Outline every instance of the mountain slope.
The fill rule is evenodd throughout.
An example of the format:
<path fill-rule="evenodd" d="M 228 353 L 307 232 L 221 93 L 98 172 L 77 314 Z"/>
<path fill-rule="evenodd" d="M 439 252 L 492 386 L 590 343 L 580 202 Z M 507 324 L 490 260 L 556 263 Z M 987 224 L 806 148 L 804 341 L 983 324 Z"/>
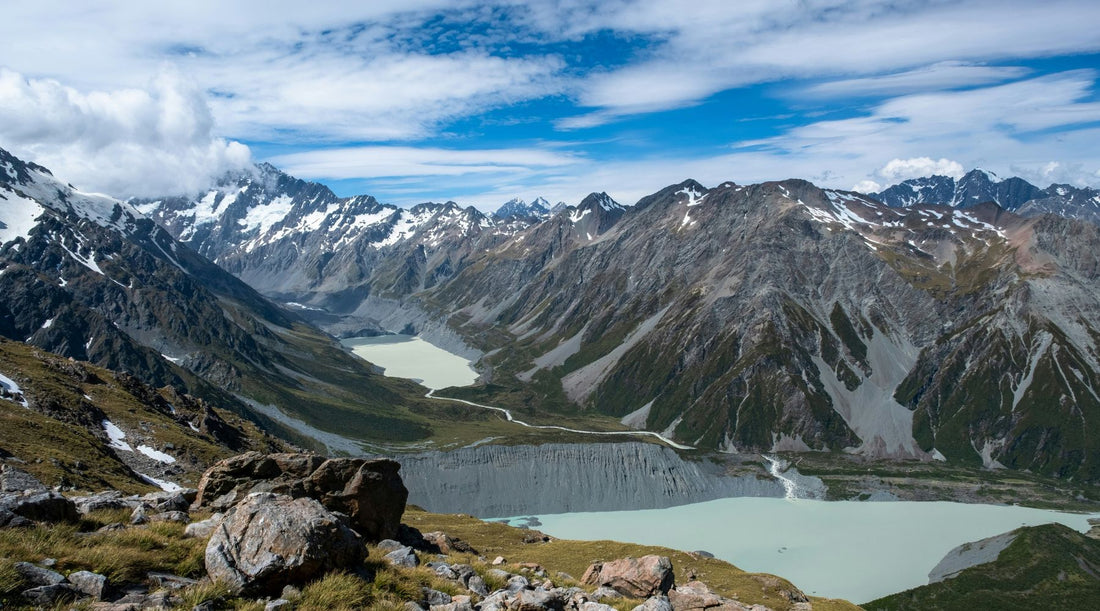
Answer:
<path fill-rule="evenodd" d="M 157 482 L 168 489 L 177 484 L 193 486 L 208 464 L 242 451 L 286 451 L 286 444 L 260 431 L 255 425 L 192 396 L 180 394 L 168 387 L 156 390 L 130 376 L 70 360 L 18 342 L 0 339 L 0 373 L 5 385 L 18 386 L 19 393 L 0 398 L 0 419 L 4 432 L 0 441 L 0 454 L 6 459 L 19 461 L 19 467 L 32 473 L 47 485 L 88 490 L 110 488 L 135 492 Z"/>
<path fill-rule="evenodd" d="M 430 434 L 427 420 L 407 410 L 416 400 L 416 386 L 376 375 L 369 364 L 347 353 L 335 341 L 259 295 L 256 291 L 183 245 L 129 205 L 105 197 L 84 194 L 55 179 L 47 170 L 0 152 L 0 217 L 11 237 L 0 249 L 0 335 L 116 370 L 127 371 L 156 386 L 171 385 L 253 417 L 267 427 L 302 443 L 315 443 L 295 434 L 283 414 L 355 438 L 413 440 Z M 28 223 L 24 211 L 29 207 L 37 215 Z"/>
<path fill-rule="evenodd" d="M 262 163 L 252 174 L 228 178 L 217 188 L 191 198 L 169 198 L 132 202 L 182 241 L 265 294 L 289 302 L 303 304 L 302 316 L 317 316 L 315 307 L 340 316 L 351 315 L 369 296 L 402 297 L 431 286 L 454 273 L 481 242 L 492 243 L 537 221 L 537 217 L 517 213 L 543 210 L 540 206 L 515 210 L 517 214 L 500 219 L 488 217 L 472 207 L 463 208 L 452 202 L 421 204 L 408 209 L 380 203 L 370 196 L 339 198 L 323 185 L 298 180 Z"/>
<path fill-rule="evenodd" d="M 296 213 L 290 212 L 253 237 L 257 248 L 239 253 L 242 268 L 236 271 L 275 297 L 320 310 L 303 310 L 332 329 L 367 330 L 393 308 L 424 309 L 486 355 L 481 364 L 493 383 L 480 391 L 482 399 L 553 416 L 578 411 L 607 415 L 703 449 L 726 451 L 841 450 L 873 457 L 936 459 L 989 468 L 1005 466 L 1094 481 L 1100 474 L 1090 441 L 1100 434 L 1098 355 L 1097 226 L 1054 217 L 1023 218 L 981 199 L 1022 207 L 1040 191 L 1017 179 L 998 181 L 987 173 L 973 172 L 957 183 L 926 180 L 904 207 L 888 206 L 859 194 L 828 190 L 797 180 L 746 186 L 725 183 L 711 190 L 690 179 L 623 207 L 603 194 L 592 194 L 577 206 L 555 207 L 546 219 L 512 225 L 450 208 L 417 207 L 400 214 L 434 214 L 434 231 L 418 228 L 390 245 L 361 236 L 336 245 L 326 229 L 301 230 L 292 249 L 284 231 Z M 317 209 L 323 227 L 337 226 L 331 213 Z M 919 203 L 921 197 L 945 198 L 946 207 Z M 313 274 L 292 288 L 277 283 Z"/>
<path fill-rule="evenodd" d="M 1100 542 L 1059 524 L 1020 528 L 997 538 L 1011 537 L 1010 542 L 990 559 L 937 582 L 876 600 L 864 605 L 868 610 L 960 610 L 983 609 L 1077 609 L 1096 608 L 1100 603 Z"/>
<path fill-rule="evenodd" d="M 993 467 L 994 463 L 1095 480 L 1100 468 L 1088 451 L 1100 428 L 1100 402 L 1096 402 L 1096 315 L 1100 313 L 1096 259 L 1097 227 L 1049 217 L 1027 221 L 989 205 L 962 211 L 938 207 L 890 208 L 856 194 L 822 190 L 801 180 L 740 187 L 729 182 L 709 190 L 690 180 L 642 200 L 606 232 L 589 241 L 562 234 L 551 221 L 530 228 L 422 298 L 451 320 L 454 327 L 485 350 L 509 346 L 485 359 L 497 384 L 528 382 L 529 394 L 619 417 L 692 445 L 724 451 L 843 449 L 871 456 L 938 458 Z"/>

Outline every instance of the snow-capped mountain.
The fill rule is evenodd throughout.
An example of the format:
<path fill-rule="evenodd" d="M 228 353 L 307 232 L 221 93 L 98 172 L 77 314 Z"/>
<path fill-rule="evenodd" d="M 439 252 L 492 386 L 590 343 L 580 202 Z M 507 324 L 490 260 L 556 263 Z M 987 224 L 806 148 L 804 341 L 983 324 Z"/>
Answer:
<path fill-rule="evenodd" d="M 547 201 L 541 197 L 529 204 L 516 198 L 490 216 L 453 202 L 420 204 L 407 209 L 380 203 L 371 196 L 340 198 L 323 185 L 296 179 L 264 163 L 249 173 L 224 179 L 216 188 L 195 196 L 132 201 L 138 210 L 156 220 L 181 240 L 263 293 L 284 302 L 305 306 L 301 314 L 313 317 L 335 334 L 381 329 L 366 304 L 374 298 L 400 299 L 452 278 L 476 254 L 490 250 L 519 233 L 552 217 Z M 625 209 L 605 194 L 592 194 L 578 206 L 556 205 L 556 215 L 566 215 L 570 227 L 583 239 L 591 239 L 612 225 Z M 344 317 L 334 324 L 330 317 L 315 314 L 321 311 Z"/>
<path fill-rule="evenodd" d="M 505 203 L 492 213 L 493 218 L 502 220 L 523 219 L 531 221 L 535 221 L 547 218 L 550 214 L 551 205 L 547 200 L 541 197 L 538 197 L 529 204 L 520 198 L 515 198 Z"/>
<path fill-rule="evenodd" d="M 893 207 L 902 207 L 920 204 L 932 204 L 963 208 L 986 202 L 993 202 L 1005 209 L 1027 216 L 1048 213 L 1100 223 L 1100 192 L 1090 188 L 1080 188 L 1057 184 L 1041 189 L 1018 177 L 1001 179 L 991 172 L 980 170 L 973 170 L 957 181 L 948 176 L 936 176 L 906 180 L 871 196 Z"/>
<path fill-rule="evenodd" d="M 376 375 L 368 364 L 347 354 L 336 342 L 181 243 L 131 205 L 105 196 L 84 193 L 53 177 L 46 168 L 23 162 L 0 148 L 0 320 L 0 335 L 56 353 L 132 374 L 149 384 L 181 389 L 265 423 L 267 429 L 306 444 L 303 438 L 278 421 L 287 415 L 323 428 L 343 419 L 337 430 L 352 437 L 418 438 L 427 432 L 420 419 L 395 416 L 393 408 L 415 394 L 404 394 L 404 384 Z"/>
<path fill-rule="evenodd" d="M 801 180 L 745 186 L 725 183 L 709 190 L 693 180 L 673 185 L 619 212 L 619 218 L 597 237 L 577 236 L 570 224 L 584 210 L 606 210 L 584 206 L 534 226 L 472 262 L 452 280 L 423 293 L 423 303 L 447 305 L 439 311 L 485 351 L 495 384 L 538 393 L 540 403 L 581 406 L 675 438 L 680 443 L 721 451 L 840 450 L 871 456 L 916 457 L 996 467 L 1000 465 L 1092 480 L 1100 477 L 1100 462 L 1086 457 L 1087 441 L 1100 426 L 1098 346 L 1100 311 L 1100 227 L 1050 216 L 1026 220 L 990 203 L 962 208 L 922 205 L 894 209 L 861 194 L 821 189 Z"/>
<path fill-rule="evenodd" d="M 799 180 L 744 186 L 726 182 L 711 189 L 690 179 L 623 207 L 604 193 L 594 193 L 575 206 L 556 206 L 544 220 L 517 223 L 448 203 L 388 211 L 411 226 L 390 244 L 397 223 L 337 220 L 389 210 L 368 198 L 329 199 L 311 186 L 298 201 L 290 188 L 266 191 L 265 201 L 291 201 L 286 213 L 251 229 L 241 242 L 216 246 L 229 269 L 273 296 L 319 308 L 334 330 L 352 330 L 383 307 L 421 308 L 488 355 L 482 363 L 496 387 L 519 396 L 535 391 L 543 409 L 586 409 L 617 417 L 699 448 L 735 451 L 843 449 L 868 456 L 915 457 L 1100 480 L 1100 463 L 1082 451 L 1100 428 L 1100 331 L 1092 321 L 1100 320 L 1100 227 L 1052 216 L 1025 218 L 983 199 L 991 197 L 1011 206 L 1030 192 L 1022 182 L 973 173 L 960 182 L 916 181 L 906 207 L 887 206 L 866 195 L 823 189 Z M 918 203 L 920 197 L 945 197 L 947 206 Z M 362 225 L 354 238 L 340 228 Z M 182 208 L 193 210 L 209 193 Z M 174 230 L 190 236 L 186 222 Z M 287 185 L 310 185 L 285 177 Z"/>

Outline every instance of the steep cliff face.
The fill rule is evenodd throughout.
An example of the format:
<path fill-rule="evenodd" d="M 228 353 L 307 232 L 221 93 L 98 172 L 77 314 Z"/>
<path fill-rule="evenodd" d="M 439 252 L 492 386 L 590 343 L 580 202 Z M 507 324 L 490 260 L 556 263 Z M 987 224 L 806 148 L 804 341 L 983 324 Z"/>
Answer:
<path fill-rule="evenodd" d="M 443 453 L 438 452 L 399 457 L 402 477 L 410 492 L 409 502 L 434 512 L 451 513 L 461 512 L 483 517 L 505 517 L 525 514 L 660 508 L 734 496 L 759 496 L 782 497 L 785 490 L 776 480 L 753 475 L 727 476 L 715 463 L 686 461 L 669 448 L 645 443 L 597 443 L 593 444 L 548 444 L 536 446 L 481 446 Z"/>

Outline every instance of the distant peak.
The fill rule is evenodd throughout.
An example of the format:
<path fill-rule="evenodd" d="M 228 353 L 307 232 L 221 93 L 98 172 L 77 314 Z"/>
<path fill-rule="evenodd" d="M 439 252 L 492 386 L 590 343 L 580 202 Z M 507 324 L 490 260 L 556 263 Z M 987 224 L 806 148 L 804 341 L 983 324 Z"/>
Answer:
<path fill-rule="evenodd" d="M 582 209 L 593 208 L 597 206 L 606 211 L 622 210 L 623 206 L 618 203 L 614 200 L 604 191 L 599 193 L 592 193 L 582 200 L 578 207 Z"/>

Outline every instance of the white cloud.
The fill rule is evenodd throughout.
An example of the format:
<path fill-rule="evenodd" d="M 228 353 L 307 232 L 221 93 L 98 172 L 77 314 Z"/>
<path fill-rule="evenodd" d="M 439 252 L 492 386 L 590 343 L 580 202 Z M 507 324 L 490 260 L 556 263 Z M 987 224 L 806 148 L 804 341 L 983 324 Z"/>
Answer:
<path fill-rule="evenodd" d="M 949 89 L 977 87 L 1020 78 L 1028 73 L 1027 69 L 1020 67 L 1002 66 L 998 67 L 967 64 L 953 61 L 946 61 L 908 71 L 861 78 L 837 80 L 818 84 L 797 90 L 796 94 L 823 97 L 888 96 Z"/>
<path fill-rule="evenodd" d="M 251 156 L 246 146 L 214 136 L 214 122 L 202 92 L 173 71 L 162 72 L 147 90 L 127 89 L 83 93 L 52 80 L 28 79 L 13 71 L 0 68 L 0 146 L 52 169 L 59 176 L 85 190 L 99 191 L 118 196 L 162 195 L 189 192 L 202 187 L 225 172 L 247 167 Z"/>
<path fill-rule="evenodd" d="M 879 183 L 872 180 L 861 180 L 861 181 L 852 186 L 849 190 L 861 193 L 876 193 L 882 190 L 882 185 Z"/>
<path fill-rule="evenodd" d="M 471 150 L 385 146 L 365 146 L 348 148 L 322 149 L 279 156 L 272 159 L 272 163 L 292 174 L 317 178 L 338 179 L 423 176 L 460 176 L 470 174 L 501 174 L 505 175 L 526 174 L 545 168 L 557 168 L 578 164 L 582 159 L 571 154 L 539 149 L 475 149 Z"/>
<path fill-rule="evenodd" d="M 800 3 L 797 11 L 787 4 L 763 1 L 729 2 L 720 0 L 695 2 L 687 11 L 680 0 L 651 0 L 643 2 L 602 2 L 596 9 L 585 3 L 572 10 L 530 10 L 529 23 L 545 32 L 576 37 L 604 30 L 652 37 L 652 48 L 638 60 L 615 70 L 588 74 L 579 85 L 579 103 L 603 111 L 602 119 L 691 105 L 725 89 L 794 78 L 845 78 L 845 85 L 819 85 L 813 95 L 842 94 L 845 86 L 856 88 L 860 95 L 880 95 L 988 84 L 1023 75 L 1017 67 L 978 67 L 975 63 L 1088 52 L 1100 49 L 1094 26 L 1100 19 L 1100 4 L 1087 0 L 1056 0 L 1042 3 L 971 0 L 952 2 L 812 0 Z"/>
<path fill-rule="evenodd" d="M 955 161 L 943 158 L 936 160 L 926 157 L 904 159 L 894 159 L 890 161 L 876 172 L 892 183 L 903 181 L 907 179 L 937 175 L 951 177 L 957 179 L 962 177 L 966 171 L 962 165 Z"/>

